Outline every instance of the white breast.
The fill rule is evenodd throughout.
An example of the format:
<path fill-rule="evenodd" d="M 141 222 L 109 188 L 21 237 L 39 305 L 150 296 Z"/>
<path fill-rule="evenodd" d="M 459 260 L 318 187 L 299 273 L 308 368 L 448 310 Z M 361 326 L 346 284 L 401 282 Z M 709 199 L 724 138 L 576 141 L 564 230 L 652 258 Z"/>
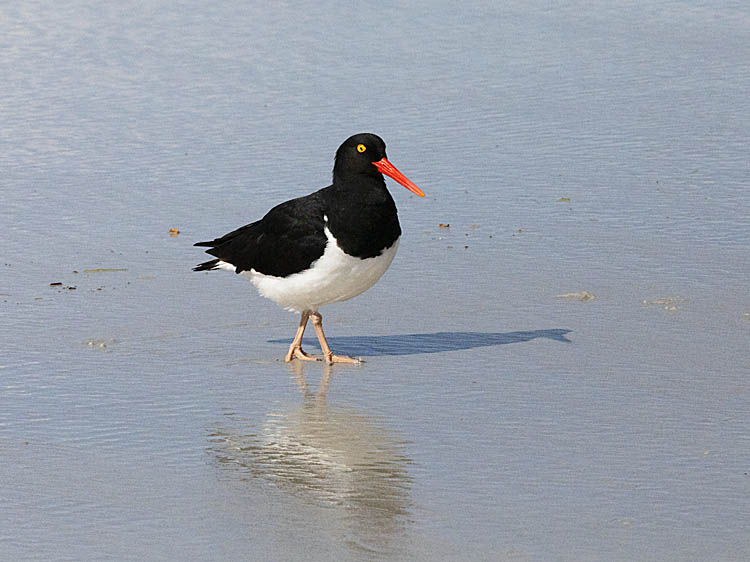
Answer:
<path fill-rule="evenodd" d="M 350 299 L 362 293 L 376 283 L 389 267 L 395 257 L 399 243 L 398 239 L 378 256 L 372 258 L 362 259 L 350 256 L 343 252 L 326 226 L 325 231 L 328 242 L 323 255 L 311 265 L 311 269 L 285 277 L 278 277 L 259 273 L 254 270 L 242 272 L 253 284 L 263 296 L 292 311 L 317 310 L 320 306 Z M 224 262 L 219 262 L 218 267 L 234 271 L 236 267 Z"/>

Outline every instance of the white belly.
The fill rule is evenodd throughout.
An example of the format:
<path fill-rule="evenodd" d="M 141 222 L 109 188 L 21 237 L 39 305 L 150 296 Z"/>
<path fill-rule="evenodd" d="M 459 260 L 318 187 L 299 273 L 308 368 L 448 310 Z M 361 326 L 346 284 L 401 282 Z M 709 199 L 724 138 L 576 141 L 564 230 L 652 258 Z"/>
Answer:
<path fill-rule="evenodd" d="M 292 311 L 317 310 L 320 306 L 350 299 L 364 292 L 379 280 L 391 264 L 396 254 L 399 243 L 398 239 L 378 256 L 372 258 L 362 259 L 346 255 L 338 245 L 329 230 L 325 228 L 328 243 L 322 256 L 312 264 L 310 269 L 285 277 L 278 277 L 259 273 L 254 270 L 242 272 L 253 284 L 263 296 Z M 220 267 L 234 271 L 236 267 L 224 262 L 219 262 Z"/>

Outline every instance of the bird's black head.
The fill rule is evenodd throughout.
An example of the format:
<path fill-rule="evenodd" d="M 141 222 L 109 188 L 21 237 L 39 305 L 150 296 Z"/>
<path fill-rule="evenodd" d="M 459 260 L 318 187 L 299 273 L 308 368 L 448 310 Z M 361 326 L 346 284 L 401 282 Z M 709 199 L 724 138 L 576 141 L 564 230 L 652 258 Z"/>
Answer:
<path fill-rule="evenodd" d="M 345 181 L 357 176 L 366 176 L 379 180 L 384 186 L 384 181 L 381 174 L 385 174 L 399 183 L 407 189 L 423 198 L 424 194 L 420 189 L 389 162 L 386 157 L 385 142 L 378 136 L 371 133 L 360 133 L 350 137 L 337 149 L 333 173 L 334 184 L 340 180 Z"/>
<path fill-rule="evenodd" d="M 377 135 L 370 133 L 359 133 L 348 138 L 337 150 L 333 173 L 335 178 L 363 174 L 372 176 L 379 175 L 378 169 L 372 164 L 386 157 L 384 141 Z"/>

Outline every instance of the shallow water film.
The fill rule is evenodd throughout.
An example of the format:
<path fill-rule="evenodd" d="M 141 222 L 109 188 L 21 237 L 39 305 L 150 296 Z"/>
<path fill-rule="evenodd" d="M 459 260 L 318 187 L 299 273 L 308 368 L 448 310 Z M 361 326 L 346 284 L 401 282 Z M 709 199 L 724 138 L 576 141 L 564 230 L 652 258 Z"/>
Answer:
<path fill-rule="evenodd" d="M 750 559 L 750 386 L 750 195 L 750 6 L 733 1 L 426 3 L 233 5 L 192 2 L 89 3 L 16 2 L 0 8 L 2 253 L 0 287 L 0 559 L 26 561 L 151 560 L 742 561 Z M 388 143 L 388 158 L 428 195 L 421 200 L 389 180 L 404 232 L 395 262 L 365 295 L 321 309 L 332 349 L 366 359 L 358 366 L 282 361 L 299 319 L 259 296 L 244 278 L 225 272 L 192 272 L 206 255 L 192 245 L 258 219 L 275 204 L 329 184 L 334 151 L 345 138 L 359 131 L 374 131 Z M 320 353 L 312 334 L 304 348 Z"/>

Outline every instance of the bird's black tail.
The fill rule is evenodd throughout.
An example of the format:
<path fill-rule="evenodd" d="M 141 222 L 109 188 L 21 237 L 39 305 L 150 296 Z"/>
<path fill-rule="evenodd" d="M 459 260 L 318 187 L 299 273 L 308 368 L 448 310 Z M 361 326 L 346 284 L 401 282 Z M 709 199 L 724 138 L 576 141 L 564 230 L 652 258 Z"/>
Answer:
<path fill-rule="evenodd" d="M 220 260 L 218 259 L 215 259 L 202 263 L 194 267 L 192 271 L 201 271 L 212 270 L 217 269 L 217 265 Z"/>

